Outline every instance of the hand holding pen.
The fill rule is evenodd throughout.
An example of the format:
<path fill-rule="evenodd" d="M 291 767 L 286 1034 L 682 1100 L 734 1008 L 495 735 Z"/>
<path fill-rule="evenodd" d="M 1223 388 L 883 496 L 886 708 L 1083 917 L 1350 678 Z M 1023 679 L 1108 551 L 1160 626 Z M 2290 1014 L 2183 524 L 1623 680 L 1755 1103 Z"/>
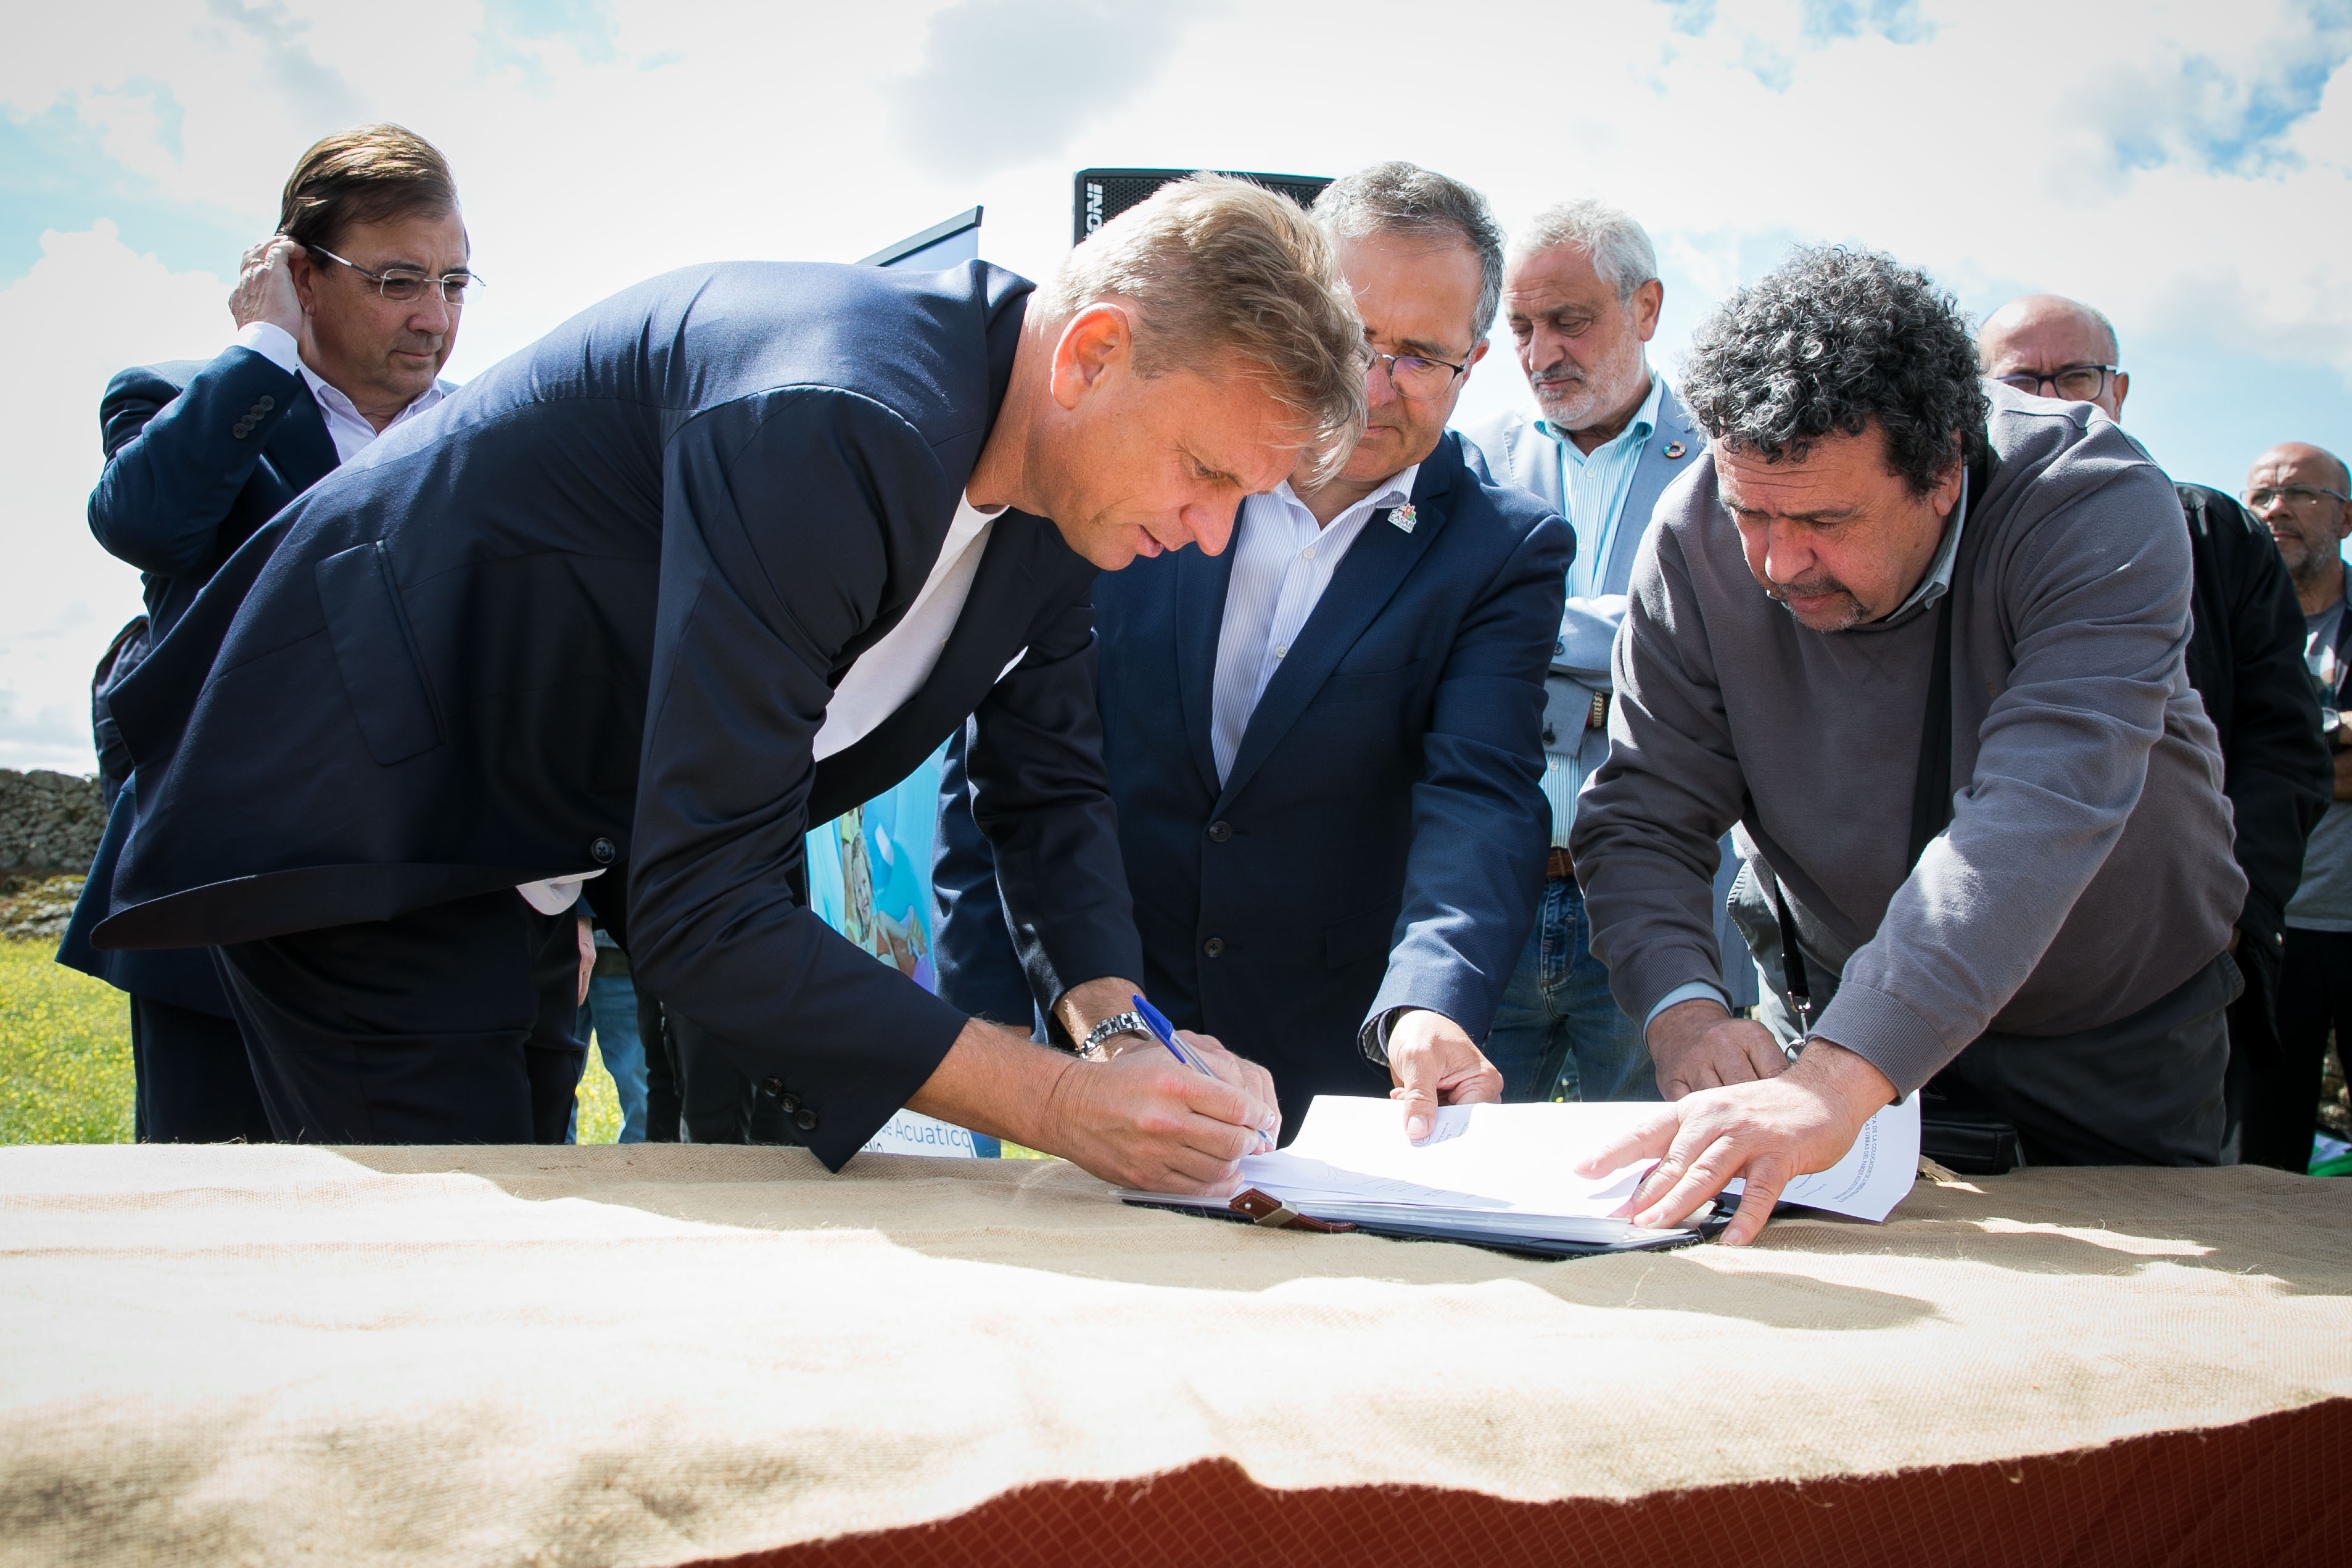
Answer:
<path fill-rule="evenodd" d="M 1197 1050 L 1180 1041 L 1172 1023 L 1139 994 L 1132 998 L 1135 1006 L 1158 1041 L 1181 1062 L 1197 1072 L 1213 1079 L 1223 1078 L 1203 1058 Z M 1260 1152 L 1271 1152 L 1276 1146 L 1273 1136 L 1262 1130 Z M 1268 1089 L 1261 1096 L 1272 1101 L 1269 1078 Z M 1240 1087 L 1250 1088 L 1255 1087 L 1245 1083 Z"/>

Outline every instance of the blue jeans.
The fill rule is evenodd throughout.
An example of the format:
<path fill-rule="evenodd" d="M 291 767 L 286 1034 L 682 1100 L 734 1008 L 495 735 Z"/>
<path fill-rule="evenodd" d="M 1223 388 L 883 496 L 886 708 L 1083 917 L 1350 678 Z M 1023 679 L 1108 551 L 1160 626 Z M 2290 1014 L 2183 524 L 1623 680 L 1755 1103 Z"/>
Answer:
<path fill-rule="evenodd" d="M 646 1137 L 647 1092 L 646 1062 L 637 1020 L 635 992 L 630 976 L 616 974 L 592 977 L 587 1001 L 579 1008 L 574 1036 L 586 1043 L 593 1029 L 603 1063 L 614 1079 L 623 1121 L 617 1142 L 623 1143 L 643 1142 Z M 572 1121 L 576 1136 L 576 1110 Z"/>
<path fill-rule="evenodd" d="M 1619 1009 L 1609 990 L 1607 968 L 1590 952 L 1591 931 L 1580 887 L 1572 879 L 1547 880 L 1536 924 L 1512 975 L 1484 1050 L 1504 1075 L 1506 1100 L 1660 1100 L 1653 1063 L 1636 1025 Z"/>

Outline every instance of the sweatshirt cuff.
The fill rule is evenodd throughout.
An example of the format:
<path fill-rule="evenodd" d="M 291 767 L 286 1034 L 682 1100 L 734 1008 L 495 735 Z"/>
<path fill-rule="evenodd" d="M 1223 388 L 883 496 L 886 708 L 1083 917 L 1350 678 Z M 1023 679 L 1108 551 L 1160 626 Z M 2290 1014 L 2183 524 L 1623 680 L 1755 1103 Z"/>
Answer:
<path fill-rule="evenodd" d="M 1849 982 L 1841 985 L 1811 1031 L 1815 1038 L 1826 1039 L 1864 1058 L 1890 1079 L 1900 1096 L 1917 1090 L 1958 1054 L 1931 1025 L 1894 995 Z"/>
<path fill-rule="evenodd" d="M 296 339 L 283 329 L 268 321 L 257 321 L 241 328 L 235 340 L 235 345 L 244 347 L 268 359 L 289 374 L 299 374 L 301 364 Z"/>
<path fill-rule="evenodd" d="M 1669 992 L 1652 1007 L 1643 1022 L 1642 1034 L 1645 1043 L 1649 1027 L 1663 1012 L 1684 1002 L 1699 999 L 1713 1000 L 1724 1006 L 1727 1013 L 1733 1011 L 1727 994 L 1719 987 L 1710 983 L 1696 981 L 1685 984 Z"/>

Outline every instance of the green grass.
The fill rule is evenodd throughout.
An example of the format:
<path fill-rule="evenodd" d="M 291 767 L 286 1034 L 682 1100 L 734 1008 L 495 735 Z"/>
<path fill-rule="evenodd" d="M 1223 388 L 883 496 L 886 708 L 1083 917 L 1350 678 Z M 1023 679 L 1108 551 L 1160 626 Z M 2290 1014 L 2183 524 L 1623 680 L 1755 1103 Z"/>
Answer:
<path fill-rule="evenodd" d="M 133 1076 L 126 996 L 103 983 L 54 963 L 55 940 L 0 940 L 0 1143 L 127 1142 L 132 1136 Z"/>
<path fill-rule="evenodd" d="M 0 940 L 0 1144 L 129 1142 L 132 1138 L 134 1083 L 126 996 L 101 982 L 54 963 L 55 939 Z M 614 1082 L 593 1045 L 579 1092 L 578 1138 L 581 1143 L 611 1143 L 616 1140 L 621 1119 Z"/>

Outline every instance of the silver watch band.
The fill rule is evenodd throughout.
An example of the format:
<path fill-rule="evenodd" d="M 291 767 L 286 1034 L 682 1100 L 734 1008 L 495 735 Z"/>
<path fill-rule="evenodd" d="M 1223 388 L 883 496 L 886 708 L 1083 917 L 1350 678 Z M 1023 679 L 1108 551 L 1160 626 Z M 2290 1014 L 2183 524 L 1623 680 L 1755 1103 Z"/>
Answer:
<path fill-rule="evenodd" d="M 1080 1047 L 1080 1055 L 1093 1056 L 1108 1038 L 1120 1034 L 1129 1033 L 1150 1037 L 1149 1025 L 1140 1013 L 1131 1009 L 1103 1019 L 1092 1027 Z"/>

